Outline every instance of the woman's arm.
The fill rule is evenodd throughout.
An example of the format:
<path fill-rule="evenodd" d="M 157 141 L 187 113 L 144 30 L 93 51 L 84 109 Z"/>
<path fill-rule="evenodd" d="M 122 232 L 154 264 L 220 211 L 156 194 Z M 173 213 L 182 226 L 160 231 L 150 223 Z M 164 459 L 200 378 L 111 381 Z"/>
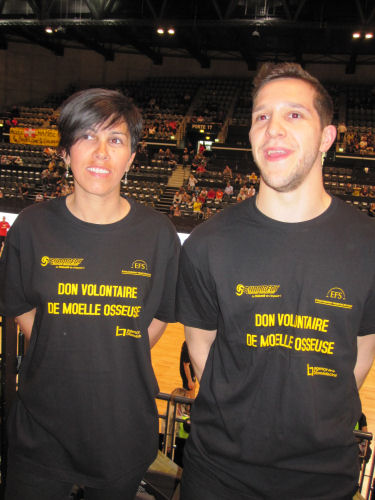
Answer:
<path fill-rule="evenodd" d="M 156 318 L 153 318 L 148 328 L 149 340 L 150 344 L 150 348 L 154 347 L 154 346 L 160 338 L 164 332 L 166 328 L 168 323 L 164 322 L 161 321 Z"/>

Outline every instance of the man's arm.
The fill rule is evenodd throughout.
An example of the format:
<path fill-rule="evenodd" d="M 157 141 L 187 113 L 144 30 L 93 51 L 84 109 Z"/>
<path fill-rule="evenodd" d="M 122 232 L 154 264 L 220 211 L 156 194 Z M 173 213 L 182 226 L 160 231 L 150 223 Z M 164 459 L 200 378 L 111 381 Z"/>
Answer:
<path fill-rule="evenodd" d="M 198 381 L 200 381 L 207 359 L 211 346 L 215 339 L 216 338 L 217 330 L 206 330 L 185 326 L 185 335 L 191 362 L 193 366 Z"/>
<path fill-rule="evenodd" d="M 375 333 L 370 335 L 360 336 L 357 337 L 357 343 L 358 351 L 356 364 L 354 369 L 354 373 L 357 383 L 358 390 L 360 388 L 364 381 L 372 365 L 374 359 L 375 353 Z"/>
<path fill-rule="evenodd" d="M 150 348 L 154 347 L 154 346 L 158 341 L 164 332 L 166 328 L 168 323 L 164 322 L 161 321 L 156 318 L 153 318 L 148 328 L 148 332 L 149 338 Z"/>

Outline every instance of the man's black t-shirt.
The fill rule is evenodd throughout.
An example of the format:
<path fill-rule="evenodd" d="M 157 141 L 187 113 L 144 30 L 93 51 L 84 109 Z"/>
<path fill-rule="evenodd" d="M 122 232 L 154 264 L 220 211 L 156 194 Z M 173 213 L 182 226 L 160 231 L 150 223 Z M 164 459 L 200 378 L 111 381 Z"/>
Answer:
<path fill-rule="evenodd" d="M 337 497 L 350 493 L 355 486 L 357 477 L 358 451 L 352 432 L 362 411 L 353 371 L 356 361 L 358 335 L 375 334 L 375 227 L 372 221 L 334 198 L 328 210 L 314 220 L 298 223 L 284 223 L 273 220 L 259 213 L 252 198 L 224 211 L 196 229 L 185 243 L 182 251 L 178 292 L 177 319 L 186 325 L 206 330 L 217 330 L 216 339 L 211 347 L 192 414 L 192 427 L 185 457 L 216 476 L 246 493 L 274 498 L 332 498 L 324 495 L 334 487 Z"/>

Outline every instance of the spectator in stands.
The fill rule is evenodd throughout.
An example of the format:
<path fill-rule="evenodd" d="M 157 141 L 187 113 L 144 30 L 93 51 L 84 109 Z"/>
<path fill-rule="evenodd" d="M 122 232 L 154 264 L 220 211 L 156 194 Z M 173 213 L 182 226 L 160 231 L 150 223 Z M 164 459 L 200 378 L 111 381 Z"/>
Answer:
<path fill-rule="evenodd" d="M 3 215 L 2 220 L 0 223 L 0 244 L 1 248 L 4 243 L 9 229 L 10 229 L 10 225 L 5 216 L 4 217 Z"/>
<path fill-rule="evenodd" d="M 199 146 L 199 151 L 198 149 L 199 154 L 203 156 L 205 151 L 206 151 L 206 149 L 205 145 L 201 143 Z"/>
<path fill-rule="evenodd" d="M 199 201 L 203 204 L 205 203 L 207 196 L 208 192 L 206 188 L 207 187 L 203 187 L 199 193 L 198 198 Z"/>
<path fill-rule="evenodd" d="M 190 202 L 191 198 L 191 197 L 183 188 L 182 193 L 182 202 L 188 204 Z"/>
<path fill-rule="evenodd" d="M 29 193 L 29 188 L 27 183 L 25 182 L 18 185 L 18 197 L 22 199 L 25 199 Z"/>
<path fill-rule="evenodd" d="M 207 195 L 207 199 L 209 199 L 214 200 L 216 197 L 216 192 L 214 188 L 212 187 L 208 190 Z"/>
<path fill-rule="evenodd" d="M 176 205 L 181 203 L 182 201 L 182 194 L 180 190 L 177 190 L 174 195 L 173 200 L 173 204 Z"/>
<path fill-rule="evenodd" d="M 177 204 L 174 209 L 173 214 L 176 217 L 180 217 L 182 215 L 181 211 L 180 206 L 181 205 Z"/>
<path fill-rule="evenodd" d="M 254 171 L 252 171 L 249 177 L 249 182 L 254 185 L 258 182 L 258 177 Z"/>
<path fill-rule="evenodd" d="M 37 192 L 39 193 L 36 193 L 35 198 L 35 202 L 42 202 L 44 199 L 43 194 L 41 192 Z"/>
<path fill-rule="evenodd" d="M 226 186 L 224 190 L 224 199 L 228 200 L 229 199 L 232 197 L 234 190 L 233 192 L 233 187 L 230 182 L 231 181 L 227 181 Z"/>
<path fill-rule="evenodd" d="M 358 487 L 358 451 L 352 431 L 361 411 L 358 390 L 372 365 L 375 351 L 375 234 L 372 222 L 342 201 L 329 195 L 324 189 L 321 158 L 333 144 L 337 133 L 332 122 L 334 104 L 321 84 L 295 63 L 264 65 L 255 80 L 250 138 L 253 155 L 261 173 L 258 196 L 234 206 L 198 227 L 185 242 L 180 264 L 177 317 L 186 327 L 186 339 L 197 378 L 202 381 L 192 417 L 191 433 L 185 450 L 181 500 L 209 499 L 352 499 Z M 318 330 L 296 323 L 303 319 L 326 322 L 324 338 L 333 347 L 330 355 L 318 348 L 304 349 L 302 344 L 308 340 L 316 345 L 323 339 Z M 281 326 L 284 337 L 279 341 L 275 340 Z M 334 288 L 338 281 L 345 284 L 345 290 Z"/>
<path fill-rule="evenodd" d="M 242 186 L 238 194 L 237 195 L 237 201 L 239 202 L 243 201 L 248 198 L 248 194 L 246 186 Z"/>
<path fill-rule="evenodd" d="M 0 263 L 0 314 L 15 317 L 26 338 L 31 340 L 20 374 L 18 396 L 7 423 L 9 448 L 6 499 L 10 500 L 53 499 L 68 498 L 73 484 L 84 485 L 87 499 L 133 500 L 140 481 L 149 465 L 156 457 L 158 446 L 158 417 L 154 399 L 157 389 L 150 359 L 150 349 L 163 333 L 167 321 L 174 320 L 174 299 L 178 261 L 179 243 L 174 227 L 163 215 L 120 195 L 120 180 L 127 175 L 134 157 L 142 126 L 142 117 L 132 101 L 115 91 L 91 88 L 73 95 L 62 106 L 59 122 L 60 150 L 74 177 L 74 192 L 67 197 L 33 205 L 19 215 L 9 232 Z"/>
<path fill-rule="evenodd" d="M 19 166 L 23 166 L 23 160 L 20 156 L 16 156 L 13 161 L 15 165 L 19 167 Z"/>
<path fill-rule="evenodd" d="M 220 188 L 218 188 L 216 192 L 216 200 L 221 201 L 223 197 L 224 193 L 222 189 Z"/>
<path fill-rule="evenodd" d="M 232 170 L 229 166 L 230 165 L 226 165 L 223 171 L 223 176 L 224 180 L 227 180 L 232 179 L 233 175 Z"/>
<path fill-rule="evenodd" d="M 256 195 L 256 191 L 254 185 L 250 185 L 250 187 L 248 189 L 248 197 L 252 197 Z"/>
<path fill-rule="evenodd" d="M 206 206 L 205 208 L 204 206 L 203 215 L 203 219 L 206 220 L 210 217 L 212 216 L 212 211 L 210 207 Z"/>
<path fill-rule="evenodd" d="M 205 174 L 206 170 L 205 162 L 201 162 L 197 167 L 196 171 L 196 175 L 199 177 L 201 177 L 204 172 Z"/>
<path fill-rule="evenodd" d="M 187 148 L 185 147 L 183 152 L 181 160 L 183 165 L 185 166 L 189 164 L 190 162 L 190 156 Z"/>
<path fill-rule="evenodd" d="M 340 122 L 337 128 L 338 134 L 338 141 L 340 144 L 344 142 L 344 138 L 347 131 L 347 128 L 344 122 Z"/>
<path fill-rule="evenodd" d="M 198 181 L 197 180 L 194 176 L 195 175 L 191 174 L 190 175 L 188 179 L 188 190 L 190 191 L 194 191 L 195 189 L 195 187 Z"/>
<path fill-rule="evenodd" d="M 371 203 L 368 209 L 368 213 L 371 217 L 375 217 L 375 203 Z"/>
<path fill-rule="evenodd" d="M 241 173 L 237 173 L 234 180 L 234 186 L 235 184 L 236 188 L 239 188 L 243 183 L 243 179 Z"/>
<path fill-rule="evenodd" d="M 200 218 L 202 213 L 201 210 L 202 206 L 202 202 L 197 199 L 193 204 L 193 214 L 198 218 Z"/>

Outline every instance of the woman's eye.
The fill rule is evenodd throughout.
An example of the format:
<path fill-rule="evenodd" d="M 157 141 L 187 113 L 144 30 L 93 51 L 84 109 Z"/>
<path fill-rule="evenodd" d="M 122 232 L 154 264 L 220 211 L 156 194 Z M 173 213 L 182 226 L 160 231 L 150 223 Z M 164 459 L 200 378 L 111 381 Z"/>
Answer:
<path fill-rule="evenodd" d="M 93 135 L 89 133 L 85 133 L 84 135 L 83 133 L 82 139 L 87 140 L 93 140 L 94 138 L 94 136 Z"/>
<path fill-rule="evenodd" d="M 261 114 L 256 117 L 256 121 L 263 121 L 267 119 L 267 115 L 265 114 Z"/>
<path fill-rule="evenodd" d="M 301 114 L 297 112 L 293 112 L 291 113 L 290 114 L 291 118 L 300 118 L 301 116 Z"/>
<path fill-rule="evenodd" d="M 122 144 L 122 143 L 121 139 L 117 137 L 113 137 L 112 139 L 111 137 L 111 143 L 116 144 Z"/>

